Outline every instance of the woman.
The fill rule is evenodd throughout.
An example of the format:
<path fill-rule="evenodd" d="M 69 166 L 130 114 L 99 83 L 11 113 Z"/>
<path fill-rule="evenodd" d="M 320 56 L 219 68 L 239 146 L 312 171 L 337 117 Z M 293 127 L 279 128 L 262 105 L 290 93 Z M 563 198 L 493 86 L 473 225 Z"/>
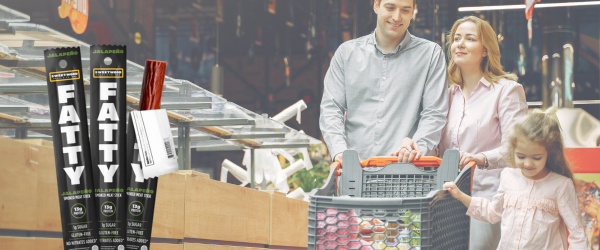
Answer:
<path fill-rule="evenodd" d="M 506 165 L 501 157 L 506 150 L 501 145 L 505 140 L 512 125 L 518 118 L 526 114 L 527 106 L 523 86 L 516 82 L 518 76 L 504 72 L 500 63 L 500 53 L 495 32 L 487 22 L 473 16 L 468 16 L 456 21 L 447 37 L 449 58 L 448 73 L 450 86 L 449 91 L 449 110 L 446 126 L 443 131 L 439 147 L 440 156 L 448 149 L 456 149 L 460 151 L 460 169 L 470 161 L 475 161 L 477 166 L 473 180 L 472 196 L 490 199 L 496 194 L 500 180 L 500 173 Z M 470 242 L 471 249 L 481 250 L 496 249 L 500 238 L 500 223 L 492 224 L 474 219 L 471 219 Z"/>

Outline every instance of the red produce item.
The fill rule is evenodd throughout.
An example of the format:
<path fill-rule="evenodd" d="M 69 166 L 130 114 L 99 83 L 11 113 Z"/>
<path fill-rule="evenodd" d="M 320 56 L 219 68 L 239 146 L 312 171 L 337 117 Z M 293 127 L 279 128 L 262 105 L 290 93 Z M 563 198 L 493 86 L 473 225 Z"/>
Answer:
<path fill-rule="evenodd" d="M 318 237 L 317 245 L 318 244 L 323 244 L 325 242 L 325 238 L 323 237 Z"/>
<path fill-rule="evenodd" d="M 329 215 L 336 215 L 337 213 L 337 209 L 333 208 L 329 208 L 326 210 L 326 214 Z"/>
<path fill-rule="evenodd" d="M 337 224 L 338 227 L 343 228 L 347 228 L 349 226 L 349 222 L 347 221 L 339 221 Z"/>
<path fill-rule="evenodd" d="M 349 212 L 349 214 L 353 216 L 357 216 L 357 214 L 355 210 L 354 209 L 350 209 Z"/>
<path fill-rule="evenodd" d="M 349 250 L 348 246 L 343 245 L 339 245 L 341 246 L 336 247 L 336 250 Z"/>
<path fill-rule="evenodd" d="M 317 220 L 324 220 L 326 217 L 325 213 L 321 212 L 318 212 L 317 215 Z"/>
<path fill-rule="evenodd" d="M 322 236 L 325 235 L 325 230 L 323 229 L 317 229 L 317 234 L 318 236 Z"/>
<path fill-rule="evenodd" d="M 371 245 L 373 242 L 374 241 L 370 238 L 364 238 L 360 240 L 360 243 L 364 245 Z"/>
<path fill-rule="evenodd" d="M 349 235 L 349 231 L 346 229 L 338 229 L 336 233 L 341 236 L 345 236 Z"/>
<path fill-rule="evenodd" d="M 352 232 L 358 233 L 360 230 L 360 226 L 358 225 L 352 225 L 349 227 L 349 231 Z"/>
<path fill-rule="evenodd" d="M 361 219 L 358 217 L 350 217 L 349 220 L 349 222 L 353 224 L 357 224 L 360 223 Z"/>
<path fill-rule="evenodd" d="M 330 232 L 334 232 L 338 229 L 337 226 L 333 225 L 328 225 L 325 227 L 325 231 Z"/>
<path fill-rule="evenodd" d="M 325 247 L 326 247 L 330 249 L 335 248 L 337 245 L 338 244 L 334 241 L 327 241 L 326 243 L 325 241 L 325 245 L 324 243 Z"/>
<path fill-rule="evenodd" d="M 360 242 L 354 241 L 353 242 L 349 242 L 348 245 L 349 248 L 352 249 L 359 249 L 361 246 Z"/>
<path fill-rule="evenodd" d="M 316 249 L 319 250 L 325 250 L 325 246 L 323 245 L 317 245 Z"/>
<path fill-rule="evenodd" d="M 373 226 L 373 222 L 369 221 L 362 221 L 360 224 L 361 229 L 360 233 L 364 235 L 373 233 L 373 229 L 372 231 Z"/>
<path fill-rule="evenodd" d="M 338 236 L 334 233 L 328 233 L 325 235 L 325 239 L 328 240 L 335 240 L 337 237 Z"/>
<path fill-rule="evenodd" d="M 327 217 L 325 221 L 326 221 L 327 224 L 336 224 L 338 220 L 336 217 Z"/>
<path fill-rule="evenodd" d="M 360 224 L 361 228 L 364 229 L 369 229 L 373 228 L 373 224 L 374 225 L 372 221 L 362 221 Z"/>
<path fill-rule="evenodd" d="M 337 219 L 344 220 L 348 220 L 346 219 L 350 218 L 350 214 L 346 213 L 339 213 L 337 217 L 339 218 Z"/>
<path fill-rule="evenodd" d="M 344 237 L 338 237 L 340 238 L 336 238 L 338 239 L 336 240 L 339 245 L 347 245 L 349 243 L 349 239 Z"/>
<path fill-rule="evenodd" d="M 348 238 L 353 241 L 361 239 L 360 235 L 359 235 L 355 233 L 350 233 L 352 234 L 349 234 Z"/>

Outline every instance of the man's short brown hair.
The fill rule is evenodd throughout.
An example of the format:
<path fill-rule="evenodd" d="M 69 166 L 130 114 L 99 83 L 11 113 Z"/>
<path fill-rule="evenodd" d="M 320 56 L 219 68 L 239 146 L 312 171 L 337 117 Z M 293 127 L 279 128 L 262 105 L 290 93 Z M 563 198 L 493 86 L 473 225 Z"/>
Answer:
<path fill-rule="evenodd" d="M 413 0 L 413 9 L 414 7 L 415 5 L 416 7 L 416 1 L 418 0 Z M 382 0 L 377 0 L 379 1 L 379 5 L 381 5 Z"/>

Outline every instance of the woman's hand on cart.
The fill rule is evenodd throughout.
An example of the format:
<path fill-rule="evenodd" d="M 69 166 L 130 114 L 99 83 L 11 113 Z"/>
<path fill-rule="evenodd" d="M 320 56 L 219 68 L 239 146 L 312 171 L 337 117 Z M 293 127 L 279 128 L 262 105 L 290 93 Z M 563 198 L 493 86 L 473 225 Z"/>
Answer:
<path fill-rule="evenodd" d="M 421 153 L 417 144 L 417 143 L 410 138 L 407 137 L 402 140 L 400 145 L 399 148 L 393 153 L 389 155 L 392 156 L 398 156 L 398 162 L 407 163 L 411 162 L 415 159 L 420 159 L 421 157 Z"/>
<path fill-rule="evenodd" d="M 484 166 L 485 164 L 485 157 L 484 155 L 480 153 L 476 154 L 467 153 L 467 152 L 460 151 L 459 169 L 461 170 L 470 163 L 468 162 L 474 161 L 476 166 Z"/>

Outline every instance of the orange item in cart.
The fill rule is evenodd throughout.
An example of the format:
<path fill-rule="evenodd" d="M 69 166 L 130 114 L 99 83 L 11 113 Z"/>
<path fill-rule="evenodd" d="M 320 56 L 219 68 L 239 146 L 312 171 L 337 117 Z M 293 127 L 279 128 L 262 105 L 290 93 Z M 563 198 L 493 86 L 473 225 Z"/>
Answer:
<path fill-rule="evenodd" d="M 598 249 L 600 244 L 598 239 L 600 235 L 599 221 L 598 217 L 600 206 L 600 189 L 597 184 L 600 183 L 600 164 L 597 163 L 597 156 L 600 155 L 600 148 L 564 148 L 565 155 L 573 169 L 575 186 L 578 199 L 578 204 L 581 211 L 581 218 L 584 225 L 585 233 L 592 249 Z"/>

